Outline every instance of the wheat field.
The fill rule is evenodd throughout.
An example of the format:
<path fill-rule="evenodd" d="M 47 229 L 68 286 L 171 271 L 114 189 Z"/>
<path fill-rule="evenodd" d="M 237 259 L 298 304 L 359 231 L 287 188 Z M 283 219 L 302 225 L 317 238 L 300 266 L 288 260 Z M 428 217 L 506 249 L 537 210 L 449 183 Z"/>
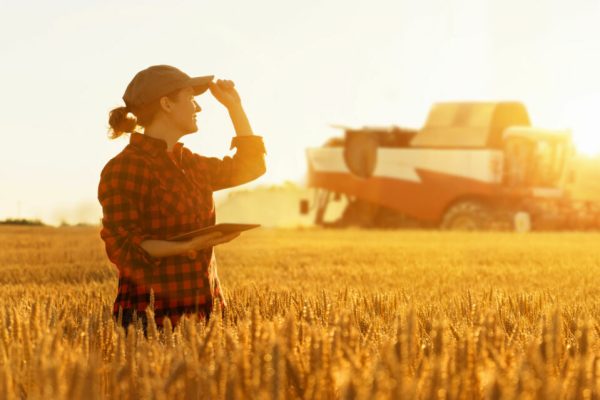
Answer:
<path fill-rule="evenodd" d="M 107 259 L 96 228 L 2 227 L 0 233 L 0 398 L 7 399 L 417 399 L 585 399 L 600 398 L 600 288 L 600 234 L 585 233 L 461 233 L 410 231 L 263 230 L 246 233 L 234 242 L 217 248 L 219 272 L 230 307 L 224 319 L 217 312 L 208 324 L 187 319 L 175 329 L 158 333 L 151 329 L 147 340 L 139 329 L 128 336 L 110 318 L 116 287 L 116 271 Z"/>

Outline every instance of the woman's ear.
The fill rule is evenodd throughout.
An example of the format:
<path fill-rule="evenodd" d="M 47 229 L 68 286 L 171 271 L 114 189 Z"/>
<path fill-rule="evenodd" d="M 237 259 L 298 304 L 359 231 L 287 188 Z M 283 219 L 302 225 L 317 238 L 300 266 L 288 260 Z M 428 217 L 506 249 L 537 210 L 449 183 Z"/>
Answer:
<path fill-rule="evenodd" d="M 162 110 L 167 113 L 170 113 L 172 108 L 172 103 L 168 96 L 164 96 L 162 97 L 161 97 L 159 102 Z"/>

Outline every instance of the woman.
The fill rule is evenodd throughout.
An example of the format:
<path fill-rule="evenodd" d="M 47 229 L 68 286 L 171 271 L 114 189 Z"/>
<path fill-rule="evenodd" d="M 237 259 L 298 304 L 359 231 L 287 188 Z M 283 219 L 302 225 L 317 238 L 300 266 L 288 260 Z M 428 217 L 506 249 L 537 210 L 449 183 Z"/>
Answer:
<path fill-rule="evenodd" d="M 141 319 L 145 330 L 147 322 L 145 311 L 152 301 L 157 326 L 162 327 L 165 317 L 175 325 L 183 314 L 194 314 L 208 319 L 213 307 L 213 299 L 219 299 L 225 305 L 213 251 L 213 246 L 231 241 L 240 234 L 222 235 L 218 233 L 201 236 L 185 242 L 167 241 L 169 237 L 215 224 L 215 213 L 212 195 L 214 191 L 246 183 L 265 173 L 263 138 L 254 135 L 233 82 L 226 80 L 213 81 L 213 76 L 191 77 L 172 66 L 156 65 L 141 71 L 132 79 L 123 96 L 125 107 L 114 108 L 109 115 L 111 139 L 131 132 L 129 144 L 117 155 L 108 162 L 102 171 L 98 191 L 98 197 L 103 209 L 101 237 L 104 241 L 108 257 L 117 266 L 119 274 L 118 291 L 112 313 L 126 330 L 136 314 Z M 237 148 L 236 155 L 222 159 L 205 157 L 194 153 L 180 143 L 179 138 L 197 131 L 196 114 L 202 110 L 193 98 L 208 90 L 229 112 L 236 133 L 230 148 Z"/>

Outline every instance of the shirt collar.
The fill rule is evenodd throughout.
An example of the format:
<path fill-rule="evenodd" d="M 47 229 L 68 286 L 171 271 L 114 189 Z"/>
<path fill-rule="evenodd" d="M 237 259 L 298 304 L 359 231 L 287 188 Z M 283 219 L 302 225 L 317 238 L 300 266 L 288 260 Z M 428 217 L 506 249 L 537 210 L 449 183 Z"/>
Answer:
<path fill-rule="evenodd" d="M 161 139 L 154 138 L 146 135 L 139 132 L 133 132 L 130 136 L 130 144 L 137 147 L 153 156 L 155 156 L 162 152 L 167 152 L 167 145 L 165 141 Z M 182 142 L 176 142 L 173 147 L 173 154 L 179 157 L 181 153 L 183 146 Z"/>

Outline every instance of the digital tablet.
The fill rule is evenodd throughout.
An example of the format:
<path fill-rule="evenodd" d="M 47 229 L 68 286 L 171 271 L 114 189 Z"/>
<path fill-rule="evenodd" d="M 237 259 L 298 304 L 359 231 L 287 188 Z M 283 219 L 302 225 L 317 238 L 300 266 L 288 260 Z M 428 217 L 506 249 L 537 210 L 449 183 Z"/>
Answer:
<path fill-rule="evenodd" d="M 195 237 L 206 234 L 214 232 L 220 232 L 224 235 L 236 232 L 240 232 L 256 228 L 262 226 L 259 224 L 247 224 L 225 223 L 221 223 L 215 225 L 174 236 L 167 239 L 173 241 L 182 241 L 189 240 Z"/>

